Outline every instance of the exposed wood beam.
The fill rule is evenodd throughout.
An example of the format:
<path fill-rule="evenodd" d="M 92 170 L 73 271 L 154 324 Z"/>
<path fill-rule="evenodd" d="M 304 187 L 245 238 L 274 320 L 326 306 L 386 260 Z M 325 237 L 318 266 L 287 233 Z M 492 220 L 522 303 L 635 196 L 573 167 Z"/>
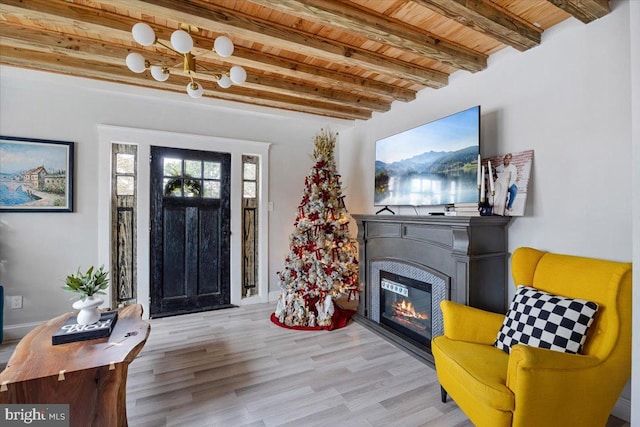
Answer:
<path fill-rule="evenodd" d="M 56 34 L 40 30 L 22 28 L 20 32 L 20 38 L 0 34 L 0 40 L 3 46 L 27 51 L 32 50 L 44 53 L 49 53 L 124 67 L 124 59 L 131 50 L 104 42 L 100 44 L 78 37 L 66 37 L 62 39 Z M 348 105 L 370 109 L 376 111 L 388 111 L 391 103 L 365 96 L 356 96 L 343 91 L 318 87 L 314 87 L 300 83 L 258 74 L 257 72 L 250 72 L 244 87 L 311 99 L 344 105 Z M 153 63 L 166 65 L 166 58 L 161 55 L 144 51 L 145 57 Z M 217 85 L 215 76 L 210 73 L 197 73 L 197 80 L 207 81 Z M 184 75 L 183 67 L 173 67 L 170 73 Z M 218 62 L 206 64 L 206 68 L 219 66 Z M 180 58 L 175 59 L 181 64 Z M 204 62 L 202 57 L 198 61 Z"/>
<path fill-rule="evenodd" d="M 257 43 L 266 44 L 305 55 L 312 55 L 347 66 L 355 66 L 416 83 L 424 86 L 438 88 L 445 86 L 448 82 L 448 74 L 390 58 L 352 46 L 348 46 L 273 23 L 253 20 L 239 13 L 225 9 L 214 3 L 209 3 L 204 7 L 191 1 L 176 2 L 172 0 L 113 0 L 110 2 L 118 6 L 141 10 L 158 18 L 189 23 L 198 27 L 224 33 Z"/>
<path fill-rule="evenodd" d="M 18 0 L 2 0 L 0 12 L 16 17 L 21 22 L 32 20 L 40 21 L 43 28 L 47 23 L 56 27 L 71 27 L 75 21 L 83 22 L 83 28 L 88 32 L 100 36 L 129 40 L 134 44 L 130 31 L 133 25 L 139 21 L 131 18 L 64 2 L 57 0 L 32 0 L 25 2 Z M 236 46 L 232 60 L 236 64 L 252 68 L 256 68 L 290 77 L 329 84 L 353 91 L 369 93 L 403 101 L 415 100 L 416 91 L 402 88 L 374 80 L 296 62 L 280 58 L 240 46 Z M 211 48 L 213 41 L 197 35 L 193 35 L 197 53 L 201 54 Z M 152 25 L 159 39 L 168 42 L 173 29 Z"/>
<path fill-rule="evenodd" d="M 17 49 L 6 46 L 0 45 L 2 52 L 0 56 L 0 63 L 25 68 L 29 68 L 108 81 L 171 91 L 181 93 L 186 97 L 185 89 L 189 79 L 182 76 L 175 76 L 171 81 L 157 82 L 151 78 L 149 71 L 142 74 L 133 74 L 120 66 L 67 57 L 53 57 L 47 53 Z M 325 116 L 351 120 L 358 119 L 367 119 L 371 117 L 371 111 L 363 108 L 336 105 L 334 104 L 251 89 L 235 86 L 229 89 L 222 89 L 213 85 L 205 91 L 204 96 L 224 100 L 248 103 L 294 111 L 309 112 Z"/>
<path fill-rule="evenodd" d="M 4 64 L 175 92 L 189 100 L 185 87 L 192 77 L 203 85 L 206 98 L 291 110 L 349 120 L 370 118 L 374 111 L 388 111 L 395 100 L 412 101 L 424 87 L 439 88 L 447 85 L 449 74 L 461 69 L 473 72 L 486 68 L 488 54 L 509 45 L 523 51 L 539 44 L 543 30 L 573 15 L 586 23 L 610 13 L 609 0 L 530 0 L 471 0 L 389 0 L 389 4 L 373 0 L 6 0 L 0 0 L 0 63 Z M 183 70 L 182 56 L 169 47 L 171 35 L 182 22 L 201 29 L 192 33 L 197 67 L 194 77 Z M 140 74 L 132 73 L 124 62 L 129 52 L 139 52 L 152 63 L 170 66 L 172 75 L 164 83 L 151 79 L 149 69 Z M 246 82 L 223 90 L 217 83 L 219 76 L 239 64 L 247 70 Z M 134 41 L 130 30 L 137 22 L 147 22 L 153 29 L 159 43 L 143 46 Z M 218 35 L 228 35 L 235 44 L 234 55 L 223 58 L 211 50 Z"/>
<path fill-rule="evenodd" d="M 452 66 L 456 68 L 476 72 L 486 67 L 486 56 L 439 38 L 426 31 L 411 30 L 407 26 L 391 20 L 387 17 L 377 15 L 335 0 L 250 0 L 251 2 L 265 6 L 299 18 L 346 30 L 374 41 L 418 54 Z"/>
<path fill-rule="evenodd" d="M 610 13 L 611 9 L 609 0 L 548 0 L 548 1 L 572 15 L 584 23 L 589 23 Z"/>
<path fill-rule="evenodd" d="M 375 80 L 356 76 L 286 59 L 244 48 L 236 45 L 233 56 L 235 62 L 239 65 L 256 68 L 295 78 L 318 82 L 356 92 L 363 92 L 386 98 L 404 101 L 413 101 L 416 96 L 416 91 L 395 86 Z"/>
<path fill-rule="evenodd" d="M 496 4 L 482 0 L 413 0 L 414 2 L 432 10 L 466 26 L 489 36 L 505 44 L 513 47 L 521 51 L 540 45 L 542 30 L 523 20 Z"/>

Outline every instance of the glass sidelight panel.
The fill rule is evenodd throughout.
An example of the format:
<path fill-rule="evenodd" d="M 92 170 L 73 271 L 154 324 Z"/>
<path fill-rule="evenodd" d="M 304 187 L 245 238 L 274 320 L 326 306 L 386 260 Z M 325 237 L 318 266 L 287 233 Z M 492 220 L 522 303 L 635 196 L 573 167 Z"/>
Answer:
<path fill-rule="evenodd" d="M 257 294 L 258 286 L 258 240 L 259 224 L 258 220 L 259 194 L 258 171 L 259 163 L 259 157 L 255 156 L 243 155 L 242 172 L 243 212 L 242 218 L 243 228 L 243 259 L 242 272 L 243 296 L 248 297 Z"/>
<path fill-rule="evenodd" d="M 135 182 L 134 177 L 128 176 L 116 176 L 116 196 L 133 196 L 135 193 Z"/>
<path fill-rule="evenodd" d="M 111 215 L 112 219 L 111 232 L 111 257 L 112 263 L 110 267 L 111 275 L 110 279 L 112 286 L 111 305 L 117 306 L 136 302 L 137 287 L 136 252 L 137 239 L 136 232 L 137 198 L 137 146 L 130 144 L 112 144 L 112 198 Z"/>
<path fill-rule="evenodd" d="M 120 153 L 116 153 L 116 174 L 135 174 L 135 155 Z"/>

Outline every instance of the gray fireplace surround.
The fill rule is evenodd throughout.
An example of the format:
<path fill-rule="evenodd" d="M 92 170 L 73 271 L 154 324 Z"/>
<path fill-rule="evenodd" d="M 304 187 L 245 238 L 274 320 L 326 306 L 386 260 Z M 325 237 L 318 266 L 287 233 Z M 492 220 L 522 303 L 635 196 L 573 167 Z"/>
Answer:
<path fill-rule="evenodd" d="M 432 284 L 432 332 L 435 337 L 443 333 L 442 314 L 438 304 L 445 299 L 499 313 L 505 313 L 507 305 L 506 279 L 508 254 L 507 249 L 507 228 L 510 218 L 499 216 L 475 217 L 447 216 L 352 215 L 358 225 L 359 261 L 359 283 L 360 297 L 356 320 L 427 362 L 433 363 L 429 348 L 415 344 L 380 323 L 380 271 L 385 271 Z"/>

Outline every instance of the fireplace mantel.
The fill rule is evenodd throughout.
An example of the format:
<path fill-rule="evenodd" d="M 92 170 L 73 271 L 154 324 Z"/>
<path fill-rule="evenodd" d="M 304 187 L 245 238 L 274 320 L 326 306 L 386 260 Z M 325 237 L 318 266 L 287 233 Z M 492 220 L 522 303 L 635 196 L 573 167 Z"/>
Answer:
<path fill-rule="evenodd" d="M 352 216 L 357 221 L 360 265 L 359 278 L 361 295 L 358 310 L 358 318 L 365 319 L 364 323 L 376 327 L 376 302 L 373 297 L 380 293 L 371 288 L 379 283 L 371 283 L 377 275 L 377 266 L 390 264 L 404 266 L 412 270 L 419 269 L 445 278 L 447 283 L 446 298 L 459 303 L 499 313 L 505 313 L 507 305 L 507 226 L 511 217 L 493 216 L 481 217 L 439 216 L 359 215 Z M 430 355 L 417 354 L 431 361 Z M 408 348 L 418 354 L 423 350 Z"/>

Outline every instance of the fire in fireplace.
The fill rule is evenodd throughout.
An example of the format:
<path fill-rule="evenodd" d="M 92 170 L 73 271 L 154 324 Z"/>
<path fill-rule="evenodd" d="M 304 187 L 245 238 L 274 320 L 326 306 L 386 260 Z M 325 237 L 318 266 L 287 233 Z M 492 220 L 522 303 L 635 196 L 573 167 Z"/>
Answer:
<path fill-rule="evenodd" d="M 380 306 L 381 310 L 380 317 L 380 323 L 391 330 L 416 344 L 430 349 L 430 343 L 432 336 L 432 288 L 431 284 L 423 282 L 396 274 L 380 270 Z"/>

